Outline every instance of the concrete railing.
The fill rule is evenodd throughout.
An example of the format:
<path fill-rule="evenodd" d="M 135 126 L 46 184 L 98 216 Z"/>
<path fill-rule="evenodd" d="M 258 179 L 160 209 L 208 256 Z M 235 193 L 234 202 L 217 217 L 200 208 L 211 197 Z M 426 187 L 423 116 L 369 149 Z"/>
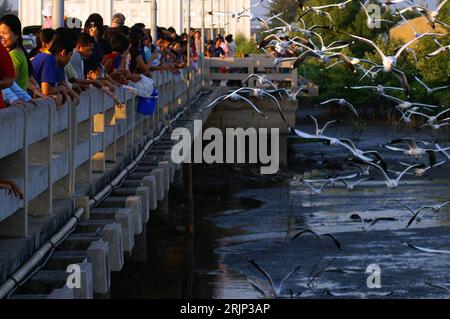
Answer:
<path fill-rule="evenodd" d="M 243 81 L 250 74 L 256 74 L 265 75 L 269 81 L 276 82 L 282 86 L 292 88 L 294 91 L 298 86 L 299 77 L 297 70 L 292 69 L 293 62 L 284 62 L 275 66 L 272 58 L 260 55 L 256 55 L 245 58 L 205 58 L 205 75 L 206 85 L 210 85 L 210 81 Z M 256 87 L 260 85 L 253 77 L 248 84 L 249 87 Z M 229 70 L 225 73 L 221 73 L 220 69 L 225 67 Z"/>
<path fill-rule="evenodd" d="M 126 109 L 116 108 L 112 99 L 97 89 L 91 89 L 81 94 L 81 103 L 76 107 L 68 103 L 58 110 L 53 102 L 38 99 L 37 106 L 30 104 L 24 107 L 14 106 L 0 110 L 0 130 L 2 137 L 0 144 L 0 178 L 15 181 L 23 191 L 25 196 L 24 200 L 19 200 L 0 189 L 0 237 L 25 237 L 31 235 L 29 216 L 43 217 L 53 215 L 55 200 L 68 200 L 74 208 L 76 196 L 86 196 L 89 191 L 80 186 L 92 183 L 94 173 L 105 173 L 107 163 L 118 163 L 130 154 L 134 154 L 169 120 L 171 115 L 177 112 L 201 87 L 200 74 L 184 71 L 184 77 L 168 72 L 154 73 L 153 77 L 160 94 L 158 105 L 153 116 L 144 116 L 136 112 L 136 96 L 121 87 L 116 93 L 120 100 L 126 104 Z"/>

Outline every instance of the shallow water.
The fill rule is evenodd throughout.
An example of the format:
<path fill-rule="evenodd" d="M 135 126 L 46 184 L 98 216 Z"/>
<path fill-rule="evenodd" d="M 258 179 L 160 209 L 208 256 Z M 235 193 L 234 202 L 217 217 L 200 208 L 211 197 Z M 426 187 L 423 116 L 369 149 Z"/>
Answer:
<path fill-rule="evenodd" d="M 304 187 L 287 178 L 263 177 L 255 175 L 248 168 L 228 166 L 194 166 L 194 192 L 195 234 L 192 239 L 184 233 L 189 213 L 184 182 L 181 175 L 170 194 L 169 205 L 154 214 L 137 253 L 139 260 L 129 260 L 124 270 L 112 277 L 112 298 L 260 298 L 264 296 L 253 288 L 247 279 L 251 280 L 266 291 L 270 289 L 266 280 L 246 259 L 252 258 L 270 274 L 277 286 L 285 275 L 299 264 L 301 268 L 287 280 L 279 293 L 279 297 L 317 298 L 450 298 L 449 294 L 443 290 L 431 287 L 424 283 L 450 284 L 450 255 L 424 253 L 404 246 L 402 241 L 429 248 L 450 250 L 450 208 L 443 209 L 441 213 L 427 215 L 408 229 L 404 228 L 412 215 L 395 201 L 399 200 L 415 209 L 426 204 L 435 204 L 450 199 L 450 164 L 433 172 L 429 178 L 407 177 L 399 189 L 391 190 L 384 187 L 379 176 L 351 192 L 338 185 L 324 190 L 323 194 L 314 196 Z M 290 167 L 291 174 L 324 175 L 342 171 L 347 154 L 341 150 L 318 144 L 295 144 Z M 359 133 L 347 128 L 337 130 L 329 135 L 357 138 L 359 147 L 366 149 L 380 149 L 378 145 L 393 138 L 408 136 L 409 131 L 394 131 L 388 128 L 372 126 Z M 381 267 L 381 289 L 368 289 L 366 268 L 373 263 Z M 290 241 L 299 230 L 309 228 L 320 234 L 333 234 L 344 248 L 341 252 L 329 237 L 316 238 L 308 234 Z M 390 163 L 403 158 L 401 154 L 382 151 Z M 391 221 L 381 221 L 370 227 L 370 220 L 381 217 L 395 219 Z M 349 217 L 356 213 L 367 220 L 364 224 Z M 308 285 L 315 272 L 321 273 Z M 300 126 L 306 131 L 312 130 L 312 126 Z"/>

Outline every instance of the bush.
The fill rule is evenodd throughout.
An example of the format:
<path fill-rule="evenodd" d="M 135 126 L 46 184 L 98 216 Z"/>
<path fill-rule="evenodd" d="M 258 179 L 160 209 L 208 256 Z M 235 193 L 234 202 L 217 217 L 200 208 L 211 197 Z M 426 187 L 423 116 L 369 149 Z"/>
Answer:
<path fill-rule="evenodd" d="M 244 56 L 250 54 L 258 54 L 262 52 L 258 49 L 257 44 L 253 39 L 249 39 L 247 38 L 242 34 L 237 34 L 235 39 L 237 48 L 236 56 Z"/>

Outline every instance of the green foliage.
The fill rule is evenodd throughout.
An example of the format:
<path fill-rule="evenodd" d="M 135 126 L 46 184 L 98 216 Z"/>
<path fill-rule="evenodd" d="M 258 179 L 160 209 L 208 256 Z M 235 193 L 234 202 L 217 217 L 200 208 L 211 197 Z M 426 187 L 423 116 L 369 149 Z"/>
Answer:
<path fill-rule="evenodd" d="M 258 49 L 257 44 L 253 39 L 249 39 L 247 38 L 242 34 L 237 34 L 235 39 L 237 48 L 237 55 L 241 54 L 242 55 L 255 54 L 259 54 L 260 50 Z"/>
<path fill-rule="evenodd" d="M 372 85 L 399 86 L 399 81 L 393 74 L 380 72 L 374 82 L 367 78 L 360 82 L 363 73 L 359 70 L 357 76 L 352 76 L 348 69 L 341 64 L 327 70 L 324 69 L 328 66 L 316 59 L 308 59 L 306 63 L 299 68 L 299 73 L 316 84 L 320 87 L 320 100 L 339 97 L 345 98 L 358 105 L 378 105 L 390 102 L 367 90 L 357 90 L 345 89 L 349 86 Z M 446 51 L 433 58 L 424 57 L 440 47 L 431 38 L 427 37 L 418 41 L 413 47 L 417 57 L 417 63 L 413 55 L 407 51 L 403 52 L 399 59 L 397 67 L 405 72 L 413 89 L 411 100 L 425 103 L 447 105 L 450 98 L 450 90 L 444 90 L 428 95 L 424 88 L 414 79 L 414 74 L 432 87 L 449 85 L 450 65 L 450 54 Z M 337 8 L 323 10 L 330 13 L 333 19 L 335 28 L 340 31 L 365 37 L 373 40 L 386 54 L 393 54 L 403 43 L 399 40 L 390 39 L 388 30 L 395 25 L 382 21 L 380 29 L 370 29 L 367 25 L 367 18 L 362 9 L 359 1 L 352 1 L 344 11 Z M 342 52 L 351 57 L 368 59 L 380 64 L 381 58 L 372 47 L 357 41 Z M 307 27 L 315 25 L 330 25 L 328 18 L 319 16 L 313 13 L 308 13 L 302 17 Z M 351 40 L 344 34 L 334 32 L 330 30 L 317 30 L 322 36 L 326 45 L 336 40 Z M 442 9 L 438 19 L 450 24 L 450 6 L 446 5 Z M 400 18 L 392 15 L 390 11 L 384 10 L 381 17 L 397 24 L 401 22 Z M 330 3 L 323 0 L 308 0 L 308 6 L 315 6 Z M 438 37 L 440 43 L 446 45 L 450 44 L 450 37 Z M 280 7 L 272 6 L 271 10 L 275 13 L 280 13 Z M 413 18 L 417 16 L 406 12 L 404 17 Z M 366 4 L 371 3 L 379 4 L 381 1 L 362 1 Z M 297 18 L 303 13 L 297 9 Z M 370 64 L 361 64 L 366 68 L 370 68 Z M 391 94 L 403 98 L 402 94 Z M 297 6 L 292 6 L 288 9 L 297 8 Z M 318 43 L 317 39 L 313 38 L 314 42 Z"/>
<path fill-rule="evenodd" d="M 272 4 L 270 10 L 271 8 L 271 12 L 278 14 L 278 13 L 282 13 L 281 18 L 285 21 L 289 23 L 292 23 L 296 21 L 297 16 L 297 12 L 295 8 L 297 8 L 297 4 L 296 0 L 278 0 Z M 274 26 L 278 26 L 282 24 L 277 20 L 272 20 Z"/>

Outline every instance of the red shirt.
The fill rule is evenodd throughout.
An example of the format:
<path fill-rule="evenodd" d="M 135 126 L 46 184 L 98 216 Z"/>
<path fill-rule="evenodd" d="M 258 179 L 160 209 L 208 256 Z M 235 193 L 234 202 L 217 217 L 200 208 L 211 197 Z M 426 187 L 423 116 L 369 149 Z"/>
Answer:
<path fill-rule="evenodd" d="M 6 78 L 15 78 L 15 71 L 13 63 L 11 58 L 9 54 L 2 44 L 0 44 L 0 80 L 2 80 Z M 4 103 L 2 94 L 0 92 L 0 109 L 5 108 L 5 103 Z"/>

